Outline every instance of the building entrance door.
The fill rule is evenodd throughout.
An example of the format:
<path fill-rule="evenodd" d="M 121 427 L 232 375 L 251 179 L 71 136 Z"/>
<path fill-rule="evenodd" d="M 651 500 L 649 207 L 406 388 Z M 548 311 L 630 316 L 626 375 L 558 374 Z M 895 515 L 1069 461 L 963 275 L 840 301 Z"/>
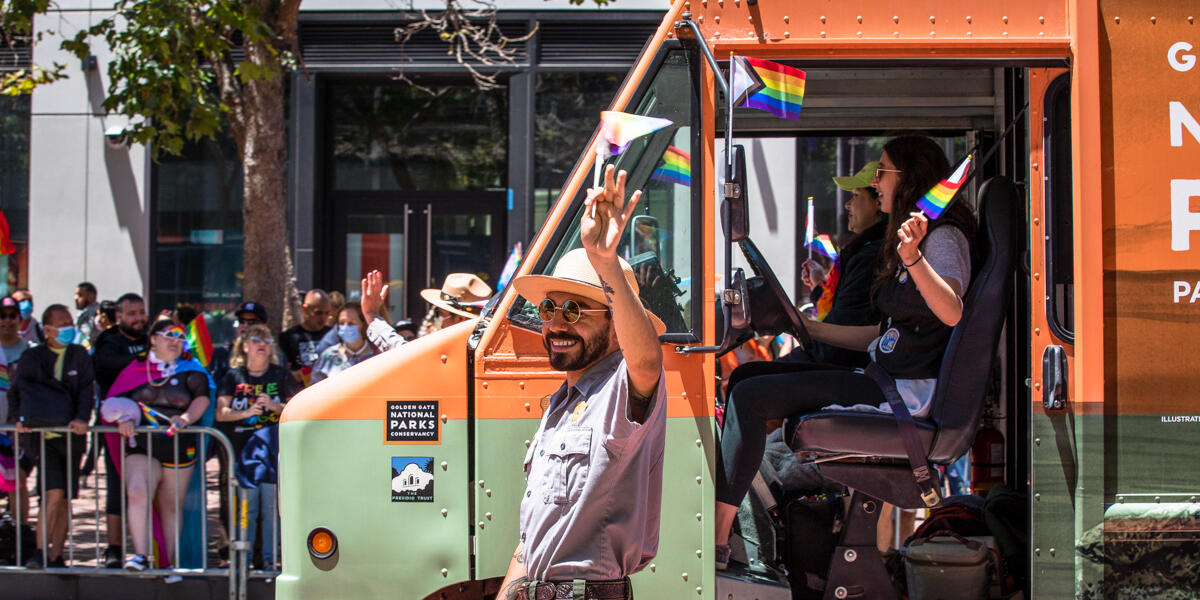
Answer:
<path fill-rule="evenodd" d="M 505 207 L 503 193 L 491 192 L 441 194 L 402 202 L 375 203 L 347 210 L 336 222 L 335 247 L 340 255 L 334 260 L 334 279 L 350 300 L 359 300 L 361 279 L 371 270 L 379 269 L 390 286 L 388 308 L 393 320 L 404 318 L 419 320 L 429 308 L 418 294 L 423 288 L 439 288 L 448 273 L 462 272 L 475 274 L 493 287 L 506 258 Z"/>

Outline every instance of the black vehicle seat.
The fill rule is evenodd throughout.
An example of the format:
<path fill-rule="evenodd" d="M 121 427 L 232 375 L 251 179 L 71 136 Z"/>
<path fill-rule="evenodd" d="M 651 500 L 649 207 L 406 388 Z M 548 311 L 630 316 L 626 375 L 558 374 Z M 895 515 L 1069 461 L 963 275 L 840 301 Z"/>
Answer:
<path fill-rule="evenodd" d="M 1008 178 L 996 177 L 983 184 L 980 191 L 980 224 L 976 240 L 976 268 L 964 302 L 963 313 L 948 342 L 927 418 L 915 420 L 921 443 L 930 462 L 946 466 L 961 457 L 971 445 L 980 421 L 992 362 L 1011 300 L 1022 196 L 1018 187 Z M 803 460 L 821 463 L 822 475 L 855 490 L 842 539 L 831 564 L 825 598 L 834 598 L 841 594 L 865 598 L 896 598 L 875 548 L 875 527 L 882 500 L 903 508 L 922 508 L 927 506 L 920 496 L 895 419 L 891 415 L 844 411 L 823 411 L 795 416 L 785 424 L 789 447 Z"/>

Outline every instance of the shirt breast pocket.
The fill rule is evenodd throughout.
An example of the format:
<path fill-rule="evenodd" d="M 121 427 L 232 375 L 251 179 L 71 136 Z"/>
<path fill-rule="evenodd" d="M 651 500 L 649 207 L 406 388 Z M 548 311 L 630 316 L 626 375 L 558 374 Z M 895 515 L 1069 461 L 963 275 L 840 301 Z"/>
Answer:
<path fill-rule="evenodd" d="M 591 428 L 568 428 L 559 432 L 548 441 L 546 450 L 552 461 L 547 489 L 548 501 L 560 504 L 572 504 L 578 500 L 586 484 L 590 468 Z"/>

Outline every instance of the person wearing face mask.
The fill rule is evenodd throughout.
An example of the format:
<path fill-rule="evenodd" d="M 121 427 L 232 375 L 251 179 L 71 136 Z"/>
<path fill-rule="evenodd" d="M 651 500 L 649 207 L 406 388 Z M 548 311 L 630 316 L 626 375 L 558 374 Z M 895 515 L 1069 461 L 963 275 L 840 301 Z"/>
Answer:
<path fill-rule="evenodd" d="M 20 315 L 19 332 L 20 337 L 32 344 L 40 344 L 45 342 L 46 337 L 41 326 L 33 315 L 34 306 L 32 292 L 26 288 L 20 288 L 13 291 L 12 296 L 17 301 Z"/>
<path fill-rule="evenodd" d="M 211 395 L 215 387 L 206 370 L 184 351 L 186 336 L 182 327 L 170 320 L 158 320 L 150 329 L 150 351 L 130 363 L 118 376 L 110 388 L 105 403 L 118 399 L 137 403 L 141 409 L 140 419 L 117 420 L 121 438 L 133 440 L 131 445 L 106 434 L 106 441 L 110 454 L 125 453 L 122 476 L 126 489 L 127 520 L 135 554 L 124 563 L 125 570 L 141 571 L 151 567 L 149 557 L 152 524 L 148 512 L 149 505 L 153 504 L 161 523 L 162 540 L 155 531 L 156 543 L 167 552 L 158 556 L 158 566 L 181 565 L 175 544 L 177 530 L 183 544 L 194 549 L 183 534 L 188 528 L 175 507 L 184 505 L 198 457 L 199 435 L 185 432 L 189 426 L 212 423 Z M 135 434 L 133 429 L 138 426 L 158 426 L 162 432 Z M 173 428 L 173 435 L 164 435 Z"/>
<path fill-rule="evenodd" d="M 20 336 L 20 321 L 19 302 L 11 296 L 0 297 L 0 347 L 3 351 L 5 358 L 10 370 L 12 370 L 23 354 L 30 346 L 29 342 Z"/>
<path fill-rule="evenodd" d="M 63 550 L 68 528 L 67 489 L 77 492 L 80 464 L 86 444 L 85 435 L 93 406 L 94 376 L 87 349 L 73 343 L 76 335 L 71 314 L 65 306 L 56 304 L 47 308 L 43 315 L 48 341 L 26 352 L 16 369 L 8 395 L 10 421 L 15 422 L 18 433 L 25 434 L 22 441 L 43 473 L 38 478 L 44 494 L 38 516 L 38 548 L 26 562 L 26 568 L 64 567 Z M 46 432 L 41 439 L 33 433 L 33 427 L 54 427 L 69 426 L 71 439 L 60 433 Z"/>
<path fill-rule="evenodd" d="M 244 448 L 252 435 L 264 428 L 276 427 L 285 403 L 302 389 L 301 385 L 279 361 L 279 354 L 269 328 L 264 323 L 240 327 L 230 360 L 230 369 L 218 386 L 216 418 L 218 428 L 225 432 L 231 443 L 240 465 Z M 248 510 L 248 540 L 253 547 L 258 516 L 262 514 L 262 562 L 269 568 L 277 564 L 278 513 L 275 484 L 263 483 L 254 488 L 239 486 L 238 506 L 245 502 Z"/>
<path fill-rule="evenodd" d="M 118 298 L 116 305 L 115 325 L 103 331 L 94 341 L 92 359 L 100 398 L 106 398 L 110 387 L 119 374 L 140 354 L 147 351 L 149 344 L 146 334 L 147 315 L 143 299 L 135 293 L 126 293 Z M 105 443 L 106 485 L 106 521 L 108 545 L 105 551 L 105 568 L 118 569 L 122 567 L 123 553 L 123 532 L 121 506 L 121 484 L 114 457 L 107 452 L 108 447 Z"/>
<path fill-rule="evenodd" d="M 337 314 L 337 330 L 340 342 L 324 351 L 314 366 L 312 373 L 312 383 L 316 383 L 365 360 L 375 355 L 375 348 L 366 340 L 366 322 L 359 303 L 351 302 L 344 305 Z"/>

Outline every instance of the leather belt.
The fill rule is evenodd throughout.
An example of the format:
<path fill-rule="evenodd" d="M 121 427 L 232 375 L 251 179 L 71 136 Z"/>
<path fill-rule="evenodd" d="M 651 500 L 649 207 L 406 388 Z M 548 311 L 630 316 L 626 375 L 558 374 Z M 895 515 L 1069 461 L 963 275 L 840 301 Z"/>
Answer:
<path fill-rule="evenodd" d="M 517 595 L 517 600 L 632 600 L 632 589 L 627 579 L 607 581 L 545 581 L 529 582 L 521 587 Z M 577 595 L 576 590 L 582 587 L 582 595 Z"/>

